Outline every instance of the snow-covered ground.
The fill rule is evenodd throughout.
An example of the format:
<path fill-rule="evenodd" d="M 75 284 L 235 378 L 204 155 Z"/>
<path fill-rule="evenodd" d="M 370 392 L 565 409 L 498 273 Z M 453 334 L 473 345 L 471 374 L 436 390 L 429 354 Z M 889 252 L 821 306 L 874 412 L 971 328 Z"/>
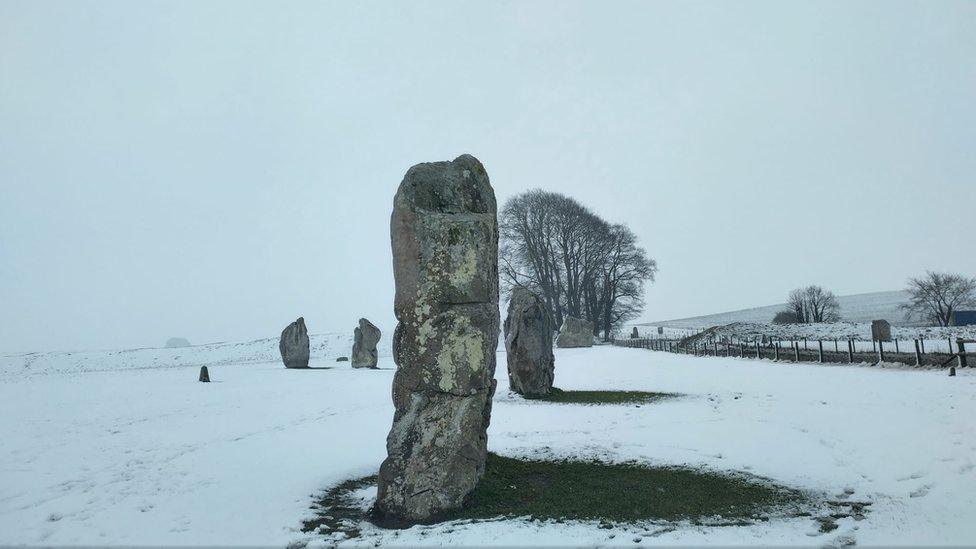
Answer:
<path fill-rule="evenodd" d="M 886 319 L 894 325 L 915 325 L 917 321 L 906 317 L 902 306 L 909 301 L 908 293 L 902 290 L 837 296 L 842 318 L 848 321 L 862 323 L 877 319 Z M 785 303 L 778 304 L 694 317 L 654 322 L 649 324 L 681 328 L 690 328 L 699 329 L 736 322 L 759 323 L 771 322 L 776 313 L 787 308 Z"/>
<path fill-rule="evenodd" d="M 824 366 L 688 356 L 603 346 L 590 349 L 556 349 L 556 383 L 564 389 L 624 389 L 678 392 L 689 396 L 648 406 L 580 406 L 525 401 L 508 393 L 503 354 L 499 354 L 498 387 L 489 436 L 490 450 L 505 455 L 588 456 L 751 472 L 787 485 L 835 494 L 853 489 L 852 499 L 874 502 L 865 520 L 841 519 L 837 530 L 821 535 L 812 519 L 790 519 L 748 526 L 701 527 L 684 524 L 672 531 L 625 527 L 607 530 L 590 523 L 555 524 L 510 520 L 414 528 L 397 532 L 366 529 L 363 544 L 622 544 L 747 544 L 751 543 L 817 545 L 854 540 L 860 545 L 973 544 L 976 540 L 976 377 L 966 370 L 951 378 L 940 371 L 884 370 L 858 366 Z M 253 361 L 253 353 L 235 358 L 233 345 L 210 357 L 212 384 L 197 383 L 197 364 L 171 366 L 170 349 L 141 350 L 139 363 L 117 360 L 112 353 L 91 353 L 83 366 L 49 364 L 44 375 L 0 375 L 0 544 L 270 545 L 322 544 L 325 540 L 299 531 L 311 503 L 327 488 L 343 480 L 373 474 L 385 454 L 384 443 L 391 420 L 390 384 L 393 365 L 388 355 L 380 359 L 381 370 L 351 370 L 346 363 L 318 363 L 331 369 L 285 370 L 277 360 Z M 3 369 L 19 362 L 3 358 Z"/>
<path fill-rule="evenodd" d="M 224 342 L 204 344 L 178 348 L 143 348 L 112 351 L 92 351 L 25 353 L 0 355 L 0 378 L 99 371 L 177 368 L 208 366 L 254 364 L 273 362 L 280 360 L 279 337 L 242 342 Z M 350 355 L 354 337 L 351 331 L 346 333 L 309 334 L 310 344 L 310 367 L 332 366 L 338 357 Z M 389 335 L 381 338 L 377 346 L 378 355 L 382 357 L 392 356 L 390 339 Z M 392 329 L 388 332 L 384 330 L 383 334 L 392 334 Z"/>
<path fill-rule="evenodd" d="M 845 342 L 853 338 L 856 351 L 870 351 L 874 349 L 870 323 L 843 322 L 800 324 L 779 324 L 737 322 L 702 330 L 666 327 L 662 326 L 664 334 L 658 334 L 658 325 L 638 325 L 638 334 L 645 338 L 681 339 L 696 334 L 702 334 L 699 339 L 703 342 L 732 340 L 749 342 L 762 341 L 766 338 L 787 342 L 795 340 L 822 341 L 828 344 L 833 341 Z M 945 327 L 929 326 L 891 326 L 891 337 L 905 346 L 898 348 L 905 352 L 914 352 L 913 341 L 919 338 L 925 353 L 957 352 L 956 338 L 976 339 L 976 326 Z M 628 337 L 633 327 L 628 326 L 621 334 Z M 887 346 L 889 352 L 896 349 L 892 341 Z"/>

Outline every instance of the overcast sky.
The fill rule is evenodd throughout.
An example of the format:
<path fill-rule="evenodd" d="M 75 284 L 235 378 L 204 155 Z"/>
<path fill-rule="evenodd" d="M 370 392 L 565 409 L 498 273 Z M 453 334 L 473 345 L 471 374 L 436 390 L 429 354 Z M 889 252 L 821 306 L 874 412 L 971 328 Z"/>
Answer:
<path fill-rule="evenodd" d="M 59 2 L 1 1 L 0 6 L 0 352 L 160 346 L 173 335 L 199 343 L 277 336 L 287 323 L 304 314 L 311 332 L 351 331 L 361 315 L 388 329 L 394 325 L 389 220 L 395 190 L 410 165 L 472 153 L 485 164 L 499 201 L 536 187 L 572 195 L 610 221 L 630 224 L 661 270 L 647 294 L 646 321 L 778 303 L 794 287 L 816 282 L 840 294 L 900 289 L 908 276 L 930 269 L 976 273 L 976 2 L 480 2 Z"/>

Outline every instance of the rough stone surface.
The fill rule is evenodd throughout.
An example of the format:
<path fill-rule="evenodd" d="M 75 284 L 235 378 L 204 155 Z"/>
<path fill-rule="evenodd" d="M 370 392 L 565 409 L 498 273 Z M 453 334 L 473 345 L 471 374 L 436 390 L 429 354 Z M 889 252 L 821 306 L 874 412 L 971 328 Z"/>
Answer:
<path fill-rule="evenodd" d="M 504 327 L 508 372 L 510 388 L 519 394 L 531 396 L 548 395 L 552 388 L 554 376 L 554 357 L 552 352 L 554 323 L 542 299 L 525 288 L 520 287 L 513 290 Z"/>
<path fill-rule="evenodd" d="M 495 389 L 494 373 L 499 324 L 498 299 L 498 237 L 496 200 L 484 167 L 472 156 L 464 155 L 451 162 L 422 163 L 409 169 L 396 194 L 391 222 L 391 234 L 396 290 L 394 308 L 399 323 L 393 335 L 394 359 L 398 367 L 393 380 L 394 419 L 387 441 L 388 456 L 380 467 L 376 510 L 379 518 L 391 522 L 413 523 L 434 520 L 439 514 L 460 507 L 484 473 L 492 395 Z"/>
<path fill-rule="evenodd" d="M 349 358 L 345 356 L 341 356 L 336 359 L 336 362 L 345 362 L 349 361 Z"/>
<path fill-rule="evenodd" d="M 632 332 L 630 337 L 633 339 L 638 339 L 640 336 L 637 326 L 633 327 Z"/>
<path fill-rule="evenodd" d="M 173 337 L 168 339 L 165 346 L 167 348 L 180 348 L 187 347 L 191 346 L 190 342 L 184 338 Z"/>
<path fill-rule="evenodd" d="M 202 382 L 210 382 L 209 374 L 207 366 L 202 366 L 200 372 L 199 377 L 199 381 Z"/>
<path fill-rule="evenodd" d="M 872 336 L 875 341 L 879 341 L 886 342 L 891 341 L 891 327 L 889 322 L 885 320 L 872 320 Z"/>
<path fill-rule="evenodd" d="M 279 348 L 284 365 L 288 368 L 307 368 L 309 361 L 309 340 L 305 323 L 303 318 L 298 318 L 296 321 L 288 325 L 282 332 L 279 343 Z"/>
<path fill-rule="evenodd" d="M 380 330 L 367 319 L 361 318 L 359 321 L 359 325 L 354 331 L 354 342 L 351 357 L 351 365 L 355 368 L 377 368 L 378 356 L 376 346 L 382 336 Z"/>
<path fill-rule="evenodd" d="M 593 326 L 592 322 L 573 317 L 566 316 L 557 338 L 556 346 L 562 348 L 589 347 L 593 346 Z"/>

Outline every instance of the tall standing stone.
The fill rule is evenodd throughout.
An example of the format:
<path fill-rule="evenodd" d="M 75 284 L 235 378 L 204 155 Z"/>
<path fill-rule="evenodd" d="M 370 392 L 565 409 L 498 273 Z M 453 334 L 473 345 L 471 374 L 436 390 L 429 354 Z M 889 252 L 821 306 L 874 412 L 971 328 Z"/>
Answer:
<path fill-rule="evenodd" d="M 484 471 L 492 396 L 495 389 L 494 373 L 499 324 L 498 299 L 498 237 L 496 200 L 483 164 L 468 154 L 451 161 L 419 164 L 409 169 L 395 196 L 391 225 L 391 233 L 396 294 L 394 308 L 399 322 L 393 336 L 394 358 L 398 368 L 394 376 L 392 393 L 395 412 L 387 443 L 388 456 L 380 467 L 376 510 L 380 518 L 392 522 L 422 522 L 459 507 L 476 486 Z"/>
<path fill-rule="evenodd" d="M 288 325 L 282 332 L 279 342 L 279 350 L 283 361 L 286 368 L 307 368 L 309 361 L 309 340 L 307 330 L 303 318 L 301 317 L 294 322 Z"/>
<path fill-rule="evenodd" d="M 359 325 L 354 331 L 354 342 L 351 357 L 351 364 L 353 368 L 377 368 L 378 356 L 376 346 L 381 337 L 381 331 L 367 319 L 361 318 L 359 321 Z"/>
<path fill-rule="evenodd" d="M 524 287 L 513 289 L 504 326 L 509 383 L 510 389 L 525 396 L 540 396 L 549 394 L 552 388 L 554 375 L 553 337 L 554 323 L 543 300 Z"/>

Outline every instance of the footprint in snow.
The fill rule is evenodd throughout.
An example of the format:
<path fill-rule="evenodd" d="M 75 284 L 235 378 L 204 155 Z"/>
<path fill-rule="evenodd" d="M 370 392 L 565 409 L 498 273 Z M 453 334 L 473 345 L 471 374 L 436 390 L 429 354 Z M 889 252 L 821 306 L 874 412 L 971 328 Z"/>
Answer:
<path fill-rule="evenodd" d="M 928 484 L 922 486 L 915 490 L 909 493 L 909 497 L 912 498 L 925 497 L 933 486 L 932 484 Z"/>
<path fill-rule="evenodd" d="M 925 473 L 921 471 L 917 471 L 908 476 L 902 477 L 895 479 L 899 482 L 902 482 L 910 480 L 916 480 L 923 477 Z"/>
<path fill-rule="evenodd" d="M 958 471 L 959 474 L 964 474 L 970 472 L 975 468 L 974 464 L 970 463 L 967 464 L 962 466 L 961 466 Z"/>

